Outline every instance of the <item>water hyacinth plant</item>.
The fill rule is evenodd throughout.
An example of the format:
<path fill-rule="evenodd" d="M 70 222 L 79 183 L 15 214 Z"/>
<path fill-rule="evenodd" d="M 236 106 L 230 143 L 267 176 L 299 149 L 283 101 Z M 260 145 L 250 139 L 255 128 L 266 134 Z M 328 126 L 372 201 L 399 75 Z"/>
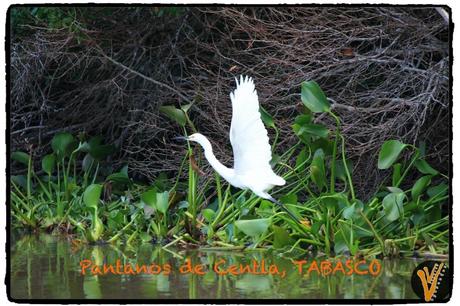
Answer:
<path fill-rule="evenodd" d="M 282 253 L 302 253 L 311 251 L 329 255 L 337 254 L 394 256 L 411 255 L 415 252 L 443 254 L 448 251 L 448 216 L 446 212 L 449 199 L 448 177 L 435 169 L 426 161 L 424 144 L 419 147 L 393 139 L 387 141 L 381 146 L 376 167 L 391 174 L 388 180 L 381 182 L 381 186 L 369 200 L 358 199 L 353 182 L 353 163 L 347 159 L 340 118 L 333 111 L 325 94 L 315 81 L 301 83 L 301 100 L 304 107 L 292 122 L 292 131 L 299 139 L 295 145 L 281 152 L 278 148 L 278 131 L 275 121 L 265 109 L 261 108 L 261 117 L 265 125 L 276 133 L 272 144 L 273 158 L 271 162 L 275 172 L 282 175 L 287 184 L 272 190 L 274 194 L 302 223 L 297 223 L 271 202 L 260 198 L 245 190 L 235 190 L 217 174 L 207 175 L 200 170 L 205 161 L 189 142 L 178 172 L 171 177 L 163 174 L 149 184 L 134 181 L 130 178 L 128 165 L 114 173 L 106 159 L 117 149 L 112 145 L 105 144 L 101 137 L 74 136 L 65 132 L 56 134 L 51 141 L 51 152 L 40 161 L 41 169 L 37 170 L 33 152 L 12 152 L 11 159 L 25 168 L 24 174 L 11 176 L 11 203 L 13 227 L 34 230 L 44 230 L 74 234 L 74 238 L 91 243 L 157 243 L 166 248 L 171 246 L 196 247 L 218 249 L 272 249 Z M 170 105 L 159 108 L 164 115 L 175 122 L 184 136 L 197 131 L 189 114 L 192 104 L 178 108 Z M 318 115 L 330 117 L 336 125 L 331 129 L 315 120 Z"/>

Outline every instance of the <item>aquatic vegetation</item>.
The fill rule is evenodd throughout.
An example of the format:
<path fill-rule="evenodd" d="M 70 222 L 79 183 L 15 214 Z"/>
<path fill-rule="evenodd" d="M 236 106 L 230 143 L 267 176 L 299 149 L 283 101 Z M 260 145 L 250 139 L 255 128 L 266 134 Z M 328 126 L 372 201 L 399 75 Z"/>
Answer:
<path fill-rule="evenodd" d="M 189 143 L 178 172 L 169 179 L 164 173 L 148 186 L 130 179 L 128 165 L 114 173 L 107 159 L 116 149 L 113 145 L 103 143 L 101 137 L 74 136 L 65 132 L 56 134 L 51 142 L 51 153 L 43 157 L 40 170 L 35 169 L 34 151 L 12 153 L 11 159 L 25 167 L 25 174 L 11 176 L 12 227 L 72 233 L 78 239 L 91 243 L 105 242 L 130 245 L 137 243 L 158 242 L 166 248 L 177 246 L 235 250 L 273 249 L 281 253 L 295 253 L 316 252 L 328 255 L 336 254 L 397 256 L 418 253 L 446 254 L 448 250 L 449 234 L 447 207 L 449 200 L 448 177 L 430 166 L 426 160 L 424 144 L 416 146 L 393 139 L 386 141 L 380 149 L 377 167 L 389 174 L 388 181 L 381 182 L 381 188 L 369 199 L 357 199 L 353 179 L 353 165 L 345 154 L 345 140 L 341 132 L 341 120 L 333 111 L 325 94 L 315 81 L 301 83 L 301 97 L 304 107 L 292 123 L 292 132 L 299 138 L 296 144 L 278 155 L 277 136 L 272 146 L 273 154 L 272 165 L 275 172 L 286 180 L 286 185 L 271 191 L 302 223 L 298 224 L 272 203 L 244 190 L 234 190 L 216 174 L 210 177 L 202 175 L 200 167 L 205 162 Z M 164 106 L 161 110 L 167 117 L 177 123 L 184 135 L 197 131 L 188 113 L 190 105 L 180 107 Z M 329 116 L 337 123 L 332 131 L 315 120 L 315 116 Z M 262 121 L 278 135 L 275 121 L 266 110 L 262 110 Z"/>

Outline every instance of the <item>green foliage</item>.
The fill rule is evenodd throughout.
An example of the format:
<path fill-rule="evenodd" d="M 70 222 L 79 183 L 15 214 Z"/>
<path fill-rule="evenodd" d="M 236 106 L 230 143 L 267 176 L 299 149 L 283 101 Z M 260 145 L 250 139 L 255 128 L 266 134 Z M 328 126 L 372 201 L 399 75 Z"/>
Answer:
<path fill-rule="evenodd" d="M 161 112 L 177 123 L 182 127 L 184 127 L 185 126 L 187 121 L 186 120 L 185 112 L 182 110 L 169 105 L 170 106 L 162 106 L 159 108 L 160 112 Z"/>
<path fill-rule="evenodd" d="M 58 159 L 58 161 L 62 161 L 63 158 L 68 157 L 71 153 L 76 147 L 76 143 L 75 139 L 70 133 L 66 132 L 62 132 L 57 134 L 52 138 L 51 145 L 54 153 Z"/>
<path fill-rule="evenodd" d="M 102 137 L 100 136 L 96 136 L 91 138 L 88 142 L 82 143 L 81 148 L 83 152 L 87 152 L 93 159 L 98 160 L 102 160 L 106 158 L 114 153 L 116 149 L 114 145 L 108 144 L 103 144 L 102 141 Z"/>
<path fill-rule="evenodd" d="M 312 180 L 316 185 L 319 189 L 321 191 L 325 186 L 326 188 L 326 175 L 324 161 L 324 157 L 325 157 L 324 153 L 322 149 L 317 149 L 315 153 L 314 154 L 313 159 L 310 166 L 310 172 Z"/>
<path fill-rule="evenodd" d="M 282 227 L 274 225 L 273 226 L 273 232 L 274 236 L 273 245 L 274 248 L 280 249 L 285 247 L 294 245 L 295 241 L 293 238 L 291 238 L 288 231 Z"/>
<path fill-rule="evenodd" d="M 423 159 L 419 159 L 415 161 L 415 165 L 416 167 L 420 172 L 424 174 L 437 175 L 438 173 L 438 171 L 433 168 Z"/>
<path fill-rule="evenodd" d="M 87 207 L 93 209 L 91 210 L 97 211 L 98 205 L 102 190 L 102 185 L 98 184 L 90 184 L 85 190 L 83 196 L 83 201 Z"/>
<path fill-rule="evenodd" d="M 195 154 L 191 144 L 187 142 L 187 151 L 177 173 L 171 178 L 161 175 L 147 185 L 136 182 L 130 178 L 127 164 L 114 172 L 107 159 L 116 149 L 113 145 L 104 143 L 101 137 L 77 140 L 69 133 L 57 133 L 51 142 L 52 153 L 43 157 L 41 164 L 44 176 L 37 174 L 34 169 L 33 154 L 14 152 L 11 158 L 27 168 L 27 174 L 11 176 L 13 226 L 21 228 L 56 230 L 67 228 L 72 232 L 79 233 L 89 242 L 107 241 L 113 243 L 122 240 L 125 244 L 158 242 L 166 246 L 193 244 L 221 249 L 267 248 L 273 248 L 276 252 L 303 253 L 312 248 L 326 254 L 355 254 L 393 256 L 398 254 L 411 255 L 414 251 L 436 253 L 445 253 L 448 249 L 448 221 L 445 208 L 449 198 L 447 176 L 434 169 L 425 159 L 421 149 L 395 140 L 388 140 L 381 147 L 377 166 L 381 169 L 392 169 L 390 180 L 381 182 L 381 187 L 368 201 L 362 201 L 354 194 L 352 162 L 345 155 L 345 141 L 340 129 L 340 119 L 332 112 L 324 94 L 315 82 L 305 82 L 302 86 L 302 100 L 306 107 L 294 120 L 292 128 L 299 142 L 279 155 L 274 153 L 272 162 L 275 172 L 282 175 L 288 184 L 270 191 L 302 222 L 297 224 L 279 207 L 244 190 L 233 189 L 216 174 L 214 178 L 197 175 L 203 162 L 201 154 Z M 165 106 L 161 109 L 186 135 L 196 130 L 188 115 L 192 104 L 179 107 Z M 321 112 L 335 120 L 335 127 L 331 128 L 314 122 L 314 114 Z M 265 125 L 273 129 L 277 138 L 278 132 L 275 119 L 262 109 L 261 117 Z M 405 158 L 400 157 L 404 150 Z"/>
<path fill-rule="evenodd" d="M 274 128 L 276 127 L 273 119 L 271 115 L 262 107 L 260 107 L 261 118 L 264 124 L 268 127 Z"/>
<path fill-rule="evenodd" d="M 96 160 L 92 158 L 90 163 L 77 170 L 77 158 L 90 149 L 87 141 L 82 140 L 78 143 L 74 136 L 66 132 L 62 132 L 55 135 L 50 143 L 53 153 L 45 155 L 40 162 L 44 175 L 40 176 L 34 169 L 34 163 L 28 154 L 17 152 L 12 154 L 11 158 L 18 161 L 27 166 L 27 175 L 12 177 L 12 209 L 14 219 L 33 229 L 42 228 L 59 230 L 63 223 L 73 224 L 76 228 L 86 234 L 86 227 L 83 222 L 85 214 L 89 213 L 91 221 L 91 230 L 88 237 L 91 242 L 100 239 L 103 229 L 102 221 L 98 215 L 100 211 L 98 203 L 103 188 L 101 184 L 94 184 L 95 181 L 103 181 L 99 173 L 103 159 Z M 119 182 L 122 176 L 127 176 L 127 167 L 119 173 L 114 173 L 108 176 L 109 183 Z M 80 220 L 75 222 L 74 217 Z M 85 156 L 84 161 L 89 159 Z"/>
<path fill-rule="evenodd" d="M 11 154 L 11 158 L 16 161 L 25 165 L 28 166 L 30 158 L 30 157 L 27 153 L 16 151 L 18 152 L 14 152 Z"/>
<path fill-rule="evenodd" d="M 255 238 L 260 237 L 268 228 L 270 224 L 270 219 L 268 218 L 265 218 L 261 219 L 239 220 L 235 221 L 235 226 L 245 234 L 250 237 Z"/>
<path fill-rule="evenodd" d="M 303 124 L 305 125 L 301 126 L 297 133 L 300 135 L 307 134 L 309 134 L 323 138 L 327 138 L 329 133 L 328 129 L 322 125 L 318 124 Z"/>
<path fill-rule="evenodd" d="M 418 179 L 413 186 L 411 191 L 411 195 L 413 199 L 417 199 L 423 192 L 430 183 L 431 181 L 431 176 L 429 175 L 425 176 L 424 176 Z"/>
<path fill-rule="evenodd" d="M 327 100 L 326 96 L 318 84 L 314 81 L 310 81 L 306 82 L 303 82 L 301 86 L 301 99 L 304 105 L 311 111 L 315 113 L 328 112 L 330 111 L 330 105 Z"/>
<path fill-rule="evenodd" d="M 396 220 L 400 218 L 402 216 L 403 212 L 403 203 L 405 196 L 404 192 L 403 191 L 398 189 L 399 190 L 395 190 L 384 197 L 382 202 L 385 215 L 386 219 L 391 222 Z"/>
<path fill-rule="evenodd" d="M 47 154 L 49 155 L 45 155 L 42 160 L 42 168 L 44 172 L 51 176 L 51 173 L 54 171 L 55 167 L 55 155 L 53 154 Z"/>
<path fill-rule="evenodd" d="M 26 34 L 32 30 L 24 25 L 47 27 L 50 31 L 63 29 L 74 35 L 79 41 L 84 39 L 81 30 L 78 26 L 76 20 L 77 12 L 76 8 L 65 8 L 49 6 L 49 7 L 44 6 L 34 7 L 22 7 L 12 7 L 10 11 L 11 29 L 13 35 L 28 35 Z"/>
<path fill-rule="evenodd" d="M 87 231 L 87 239 L 91 242 L 95 242 L 99 240 L 103 234 L 104 226 L 101 220 L 98 215 L 98 206 L 102 190 L 102 185 L 98 184 L 91 184 L 85 189 L 83 196 L 83 201 L 89 209 L 92 219 L 91 229 Z"/>
<path fill-rule="evenodd" d="M 393 164 L 398 158 L 400 154 L 407 146 L 407 145 L 397 140 L 388 140 L 383 144 L 379 153 L 378 164 L 378 168 L 381 169 L 387 169 L 393 165 Z"/>

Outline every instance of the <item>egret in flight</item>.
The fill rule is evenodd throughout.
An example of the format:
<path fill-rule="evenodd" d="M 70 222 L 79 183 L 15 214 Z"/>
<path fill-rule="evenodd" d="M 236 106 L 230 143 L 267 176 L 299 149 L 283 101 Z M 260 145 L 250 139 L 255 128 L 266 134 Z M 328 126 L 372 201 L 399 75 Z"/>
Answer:
<path fill-rule="evenodd" d="M 300 225 L 299 219 L 280 202 L 273 198 L 268 192 L 272 187 L 285 185 L 286 181 L 272 170 L 270 163 L 272 156 L 271 149 L 267 132 L 261 119 L 258 97 L 253 80 L 252 78 L 240 76 L 239 83 L 236 77 L 236 88 L 230 95 L 232 106 L 232 117 L 229 137 L 233 149 L 234 163 L 234 168 L 229 168 L 224 165 L 215 157 L 210 141 L 203 135 L 199 133 L 192 134 L 188 137 L 177 137 L 191 141 L 196 142 L 202 146 L 205 157 L 214 170 L 229 183 L 233 186 L 242 189 L 249 189 L 258 196 L 274 203 L 279 206 L 284 210 Z"/>

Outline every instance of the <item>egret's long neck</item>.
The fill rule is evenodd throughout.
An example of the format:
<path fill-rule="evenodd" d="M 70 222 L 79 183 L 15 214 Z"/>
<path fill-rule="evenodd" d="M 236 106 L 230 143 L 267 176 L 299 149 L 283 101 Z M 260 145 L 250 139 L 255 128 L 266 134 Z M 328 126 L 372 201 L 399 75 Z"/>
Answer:
<path fill-rule="evenodd" d="M 234 170 L 223 165 L 215 156 L 213 152 L 212 146 L 210 142 L 206 140 L 207 141 L 201 142 L 200 141 L 200 145 L 203 147 L 205 156 L 210 165 L 212 166 L 214 170 L 220 174 L 224 179 L 230 182 L 232 179 L 234 175 Z"/>

